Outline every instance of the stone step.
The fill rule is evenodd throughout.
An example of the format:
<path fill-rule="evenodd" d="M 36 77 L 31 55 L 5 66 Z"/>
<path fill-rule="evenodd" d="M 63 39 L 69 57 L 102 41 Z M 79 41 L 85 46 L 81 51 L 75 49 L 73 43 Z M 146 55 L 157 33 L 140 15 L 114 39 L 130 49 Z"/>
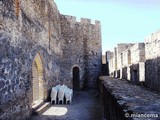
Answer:
<path fill-rule="evenodd" d="M 40 115 L 41 114 L 49 108 L 51 104 L 49 103 L 51 102 L 46 102 L 42 103 L 36 107 L 34 108 L 33 109 L 33 115 Z"/>
<path fill-rule="evenodd" d="M 37 100 L 39 101 L 34 101 L 34 105 L 33 103 L 32 108 L 33 110 L 37 109 L 44 104 L 44 101 L 42 100 Z"/>

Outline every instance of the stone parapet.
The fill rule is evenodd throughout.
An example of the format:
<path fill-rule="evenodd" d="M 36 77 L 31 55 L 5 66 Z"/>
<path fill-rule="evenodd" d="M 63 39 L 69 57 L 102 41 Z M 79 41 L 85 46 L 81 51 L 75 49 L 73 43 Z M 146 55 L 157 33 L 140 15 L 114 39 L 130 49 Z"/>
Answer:
<path fill-rule="evenodd" d="M 160 94 L 153 92 L 145 88 L 131 84 L 131 83 L 125 80 L 122 80 L 105 76 L 100 76 L 99 79 L 100 79 L 99 83 L 100 88 L 100 92 L 101 104 L 103 116 L 105 119 L 114 120 L 156 120 L 160 119 Z"/>

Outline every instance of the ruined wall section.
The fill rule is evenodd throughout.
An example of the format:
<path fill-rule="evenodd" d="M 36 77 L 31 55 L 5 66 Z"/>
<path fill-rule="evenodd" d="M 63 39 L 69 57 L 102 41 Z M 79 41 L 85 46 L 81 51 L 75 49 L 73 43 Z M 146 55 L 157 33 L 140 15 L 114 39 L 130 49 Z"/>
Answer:
<path fill-rule="evenodd" d="M 112 59 L 110 60 L 109 65 L 110 75 L 118 78 L 122 78 L 125 79 L 130 80 L 134 83 L 140 84 L 139 83 L 139 82 L 143 82 L 145 79 L 144 75 L 145 73 L 144 69 L 145 55 L 145 44 L 143 43 L 132 44 L 132 43 L 127 44 L 121 43 L 123 44 L 118 44 L 116 48 L 114 49 L 115 53 Z M 117 68 L 115 70 L 115 67 L 117 64 Z M 117 60 L 117 63 L 113 61 Z"/>
<path fill-rule="evenodd" d="M 129 70 L 130 68 L 129 72 L 130 70 L 130 78 L 127 78 L 130 80 L 134 83 L 139 84 L 140 84 L 140 83 L 145 81 L 145 44 L 143 43 L 136 43 L 135 45 L 130 48 L 131 54 L 131 64 Z"/>
<path fill-rule="evenodd" d="M 160 30 L 157 31 L 153 33 L 145 39 L 145 54 L 146 58 L 145 69 L 145 85 L 151 88 L 152 89 L 160 91 L 160 73 L 159 75 L 160 71 L 160 51 L 159 53 L 160 49 Z"/>
<path fill-rule="evenodd" d="M 63 55 L 61 59 L 62 63 L 62 80 L 67 79 L 70 81 L 70 86 L 72 86 L 72 81 L 73 75 L 72 70 L 74 66 L 75 66 L 79 67 L 80 71 L 80 84 L 81 88 L 85 86 L 87 86 L 91 87 L 95 86 L 95 80 L 99 73 L 101 68 L 102 55 L 101 50 L 101 41 L 100 28 L 100 24 L 98 21 L 93 24 L 91 24 L 91 20 L 89 19 L 81 18 L 80 22 L 77 22 L 75 17 L 71 16 L 63 15 L 61 15 L 61 26 L 62 36 L 64 40 L 63 44 L 62 42 L 62 47 Z M 93 83 L 94 85 L 90 84 Z"/>
<path fill-rule="evenodd" d="M 20 120 L 25 119 L 29 116 L 31 112 L 32 102 L 32 63 L 36 54 L 38 51 L 42 58 L 44 69 L 44 78 L 43 78 L 45 86 L 45 100 L 47 99 L 48 95 L 48 91 L 59 79 L 59 57 L 61 54 L 59 42 L 59 36 L 61 32 L 59 26 L 60 28 L 59 17 L 59 13 L 54 2 L 51 0 L 32 0 L 28 1 L 24 0 L 2 0 L 0 3 L 0 49 L 1 47 L 0 56 L 0 119 L 13 119 Z"/>
<path fill-rule="evenodd" d="M 122 54 L 123 55 L 122 59 L 123 63 L 123 67 L 126 66 L 130 65 L 131 63 L 131 53 L 130 49 L 125 50 Z"/>
<path fill-rule="evenodd" d="M 131 43 L 119 43 L 121 44 L 117 44 L 117 53 L 119 54 L 126 50 L 127 49 L 133 46 L 135 44 Z"/>
<path fill-rule="evenodd" d="M 124 43 L 120 43 L 122 44 L 118 44 L 117 47 L 117 69 L 123 68 L 121 67 L 125 64 L 124 63 L 123 59 L 124 60 L 123 56 L 124 58 L 123 53 L 124 51 L 128 49 L 135 44 L 130 43 L 126 44 Z"/>
<path fill-rule="evenodd" d="M 159 89 L 160 83 L 160 51 L 160 30 L 157 31 L 153 33 L 149 36 L 145 38 L 145 43 L 137 43 L 134 45 L 127 48 L 127 47 L 125 47 L 125 44 L 119 44 L 119 46 L 118 47 L 114 49 L 114 54 L 113 58 L 109 61 L 109 65 L 110 75 L 111 75 L 115 77 L 123 78 L 129 80 L 134 83 L 136 84 L 140 84 L 143 83 L 148 87 L 154 90 L 160 91 L 160 87 Z M 128 49 L 125 51 L 124 51 L 126 48 Z M 117 60 L 117 62 L 114 61 Z M 116 65 L 117 67 L 117 68 L 115 67 Z M 116 57 L 117 54 L 117 59 Z M 129 52 L 130 50 L 130 54 Z"/>
<path fill-rule="evenodd" d="M 143 43 L 138 43 L 136 44 L 130 48 L 131 52 L 131 63 L 134 64 L 141 62 L 145 62 L 145 44 Z"/>

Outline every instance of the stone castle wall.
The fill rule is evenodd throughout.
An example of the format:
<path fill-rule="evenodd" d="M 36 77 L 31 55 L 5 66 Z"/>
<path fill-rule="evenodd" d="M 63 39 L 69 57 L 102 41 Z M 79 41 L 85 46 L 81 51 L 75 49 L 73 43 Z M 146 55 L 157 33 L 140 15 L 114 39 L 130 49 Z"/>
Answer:
<path fill-rule="evenodd" d="M 121 43 L 123 44 L 118 44 L 117 47 L 117 69 L 119 69 L 125 64 L 123 63 L 127 61 L 124 61 L 125 57 L 124 56 L 124 51 L 134 45 L 130 43 L 131 44 L 125 44 Z"/>
<path fill-rule="evenodd" d="M 129 66 L 127 65 L 131 64 L 131 51 L 129 49 L 125 50 L 122 54 L 123 67 L 124 66 Z"/>
<path fill-rule="evenodd" d="M 145 54 L 146 52 L 145 56 L 146 58 L 145 67 L 145 85 L 152 89 L 160 91 L 160 73 L 159 75 L 160 71 L 160 51 L 159 53 L 160 49 L 160 30 L 158 31 L 154 33 L 153 33 L 145 39 Z"/>
<path fill-rule="evenodd" d="M 118 47 L 118 44 L 116 49 L 120 49 L 117 51 L 121 51 L 122 52 L 118 52 L 114 55 L 118 55 L 110 59 L 109 65 L 110 67 L 110 75 L 120 78 L 126 79 L 138 84 L 139 82 L 137 81 L 144 81 L 144 66 L 143 62 L 145 62 L 145 47 L 144 43 L 139 43 L 135 44 L 120 44 L 128 47 Z M 113 60 L 114 61 L 116 58 L 117 56 L 117 62 L 115 64 L 117 64 L 117 69 L 115 69 L 111 66 L 115 66 Z"/>
<path fill-rule="evenodd" d="M 116 48 L 114 50 L 114 55 L 109 61 L 109 67 L 110 75 L 116 77 L 129 80 L 130 81 L 136 84 L 139 84 L 144 83 L 145 85 L 146 86 L 151 88 L 152 89 L 160 91 L 159 87 L 160 83 L 159 78 L 159 61 L 160 53 L 159 55 L 160 35 L 160 31 L 158 31 L 149 36 L 145 39 L 145 43 L 142 43 L 130 44 L 132 46 L 124 47 L 128 45 L 128 44 L 118 44 Z M 117 68 L 115 67 L 116 65 L 117 67 Z"/>
<path fill-rule="evenodd" d="M 80 83 L 81 89 L 83 86 L 94 87 L 96 86 L 96 80 L 99 74 L 100 74 L 101 64 L 102 55 L 101 50 L 100 24 L 99 21 L 95 21 L 95 24 L 92 24 L 90 19 L 83 18 L 78 22 L 77 22 L 75 17 L 71 16 L 61 15 L 61 25 L 62 37 L 64 40 L 62 43 L 62 52 L 63 52 L 61 64 L 62 64 L 61 69 L 63 71 L 61 77 L 64 77 L 61 79 L 65 79 L 72 80 L 72 70 L 75 66 L 79 67 L 80 71 Z"/>
<path fill-rule="evenodd" d="M 145 49 L 145 44 L 143 43 L 138 43 L 136 44 L 132 47 L 130 48 L 131 54 L 131 63 L 134 64 L 135 62 L 135 64 L 140 62 L 144 62 L 145 60 L 145 51 L 144 47 Z"/>
<path fill-rule="evenodd" d="M 33 0 L 27 1 L 24 0 L 18 1 L 9 0 L 5 1 L 4 0 L 0 2 L 0 19 L 1 23 L 0 30 L 0 46 L 1 50 L 0 55 L 0 119 L 16 119 L 16 120 L 20 119 L 24 119 L 30 115 L 32 104 L 32 63 L 36 54 L 38 53 L 42 56 L 44 71 L 44 76 L 43 80 L 45 85 L 45 91 L 49 91 L 49 90 L 55 83 L 59 81 L 59 77 L 60 71 L 59 65 L 60 57 L 61 53 L 59 44 L 60 44 L 59 36 L 61 31 L 60 29 L 59 14 L 55 6 L 54 2 L 50 1 L 39 0 L 37 1 Z M 46 94 L 44 99 L 48 99 L 48 94 Z"/>
<path fill-rule="evenodd" d="M 80 74 L 81 86 L 83 87 L 84 80 L 88 77 L 88 87 L 95 87 L 95 81 L 100 71 L 101 63 L 101 45 L 100 28 L 100 24 L 98 21 L 94 24 L 86 23 L 86 19 L 82 20 L 84 22 L 75 22 L 73 17 L 69 18 L 66 16 L 60 14 L 54 1 L 50 0 L 32 0 L 28 1 L 22 0 L 2 0 L 0 3 L 0 49 L 1 47 L 0 56 L 0 119 L 14 119 L 19 120 L 26 119 L 31 114 L 32 108 L 32 82 L 33 78 L 32 71 L 32 64 L 36 55 L 39 54 L 42 60 L 43 72 L 43 78 L 42 78 L 44 86 L 44 101 L 48 101 L 50 97 L 49 92 L 53 86 L 62 83 L 67 85 L 72 88 L 73 87 L 72 74 L 72 69 L 74 66 L 78 66 L 80 70 Z M 85 74 L 87 70 L 89 74 Z"/>

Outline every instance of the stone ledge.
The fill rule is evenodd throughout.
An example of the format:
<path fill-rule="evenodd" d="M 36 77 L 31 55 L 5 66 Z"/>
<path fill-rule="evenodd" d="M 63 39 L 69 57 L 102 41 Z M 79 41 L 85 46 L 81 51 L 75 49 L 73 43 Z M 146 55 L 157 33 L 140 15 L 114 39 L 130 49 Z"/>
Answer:
<path fill-rule="evenodd" d="M 105 76 L 101 76 L 100 78 L 99 76 L 101 89 L 101 94 L 103 95 L 101 101 L 104 106 L 104 111 L 105 116 L 109 115 L 111 120 L 112 119 L 131 119 L 135 120 L 140 119 L 138 120 L 147 119 L 145 118 L 141 118 L 137 117 L 133 118 L 129 118 L 125 117 L 126 112 L 127 113 L 132 114 L 157 114 L 159 117 L 157 118 L 146 118 L 149 119 L 160 119 L 160 94 L 149 90 L 145 88 L 135 85 L 132 84 L 127 81 L 109 77 Z M 110 112 L 108 112 L 111 107 L 112 109 L 113 110 L 111 111 L 115 113 L 113 114 Z M 107 101 L 114 102 L 112 103 L 107 103 Z M 117 108 L 112 108 L 112 105 L 114 107 L 116 106 Z M 117 117 L 113 117 L 116 113 Z M 105 106 L 105 105 L 109 105 L 110 106 Z M 121 113 L 121 115 L 118 114 Z M 114 98 L 109 98 L 112 97 Z"/>

